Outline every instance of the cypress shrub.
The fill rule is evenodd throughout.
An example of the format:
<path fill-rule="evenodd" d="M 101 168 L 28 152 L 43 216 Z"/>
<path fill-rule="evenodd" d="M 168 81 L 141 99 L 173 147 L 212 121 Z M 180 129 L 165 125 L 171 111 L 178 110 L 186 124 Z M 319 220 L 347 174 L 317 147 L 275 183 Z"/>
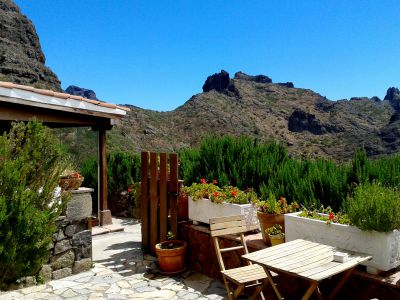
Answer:
<path fill-rule="evenodd" d="M 0 136 L 0 287 L 4 288 L 17 279 L 24 276 L 36 274 L 44 261 L 47 257 L 49 244 L 52 240 L 52 236 L 56 229 L 55 221 L 62 211 L 67 195 L 63 193 L 57 197 L 56 191 L 60 176 L 67 166 L 65 156 L 47 128 L 37 121 L 32 121 L 26 124 L 22 123 L 13 123 L 11 131 Z"/>
<path fill-rule="evenodd" d="M 117 193 L 127 189 L 132 183 L 140 181 L 140 170 L 141 164 L 139 155 L 126 152 L 122 152 L 114 152 L 107 155 L 107 179 L 108 193 Z M 89 158 L 82 163 L 80 171 L 84 178 L 84 186 L 94 188 L 97 192 L 98 182 L 98 163 L 96 158 Z"/>

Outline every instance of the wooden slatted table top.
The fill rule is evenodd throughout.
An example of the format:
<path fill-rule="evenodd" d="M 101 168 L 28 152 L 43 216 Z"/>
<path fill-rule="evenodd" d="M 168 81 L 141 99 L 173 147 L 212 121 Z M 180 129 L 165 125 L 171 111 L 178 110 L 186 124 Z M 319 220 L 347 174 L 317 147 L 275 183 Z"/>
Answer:
<path fill-rule="evenodd" d="M 363 262 L 371 259 L 373 257 L 363 254 L 341 250 L 334 247 L 304 240 L 298 239 L 296 240 L 243 255 L 244 258 L 252 262 L 265 266 L 267 269 L 278 272 L 283 272 L 314 281 L 320 281 L 354 267 Z M 334 254 L 340 252 L 348 255 L 347 261 L 343 262 L 334 261 Z"/>

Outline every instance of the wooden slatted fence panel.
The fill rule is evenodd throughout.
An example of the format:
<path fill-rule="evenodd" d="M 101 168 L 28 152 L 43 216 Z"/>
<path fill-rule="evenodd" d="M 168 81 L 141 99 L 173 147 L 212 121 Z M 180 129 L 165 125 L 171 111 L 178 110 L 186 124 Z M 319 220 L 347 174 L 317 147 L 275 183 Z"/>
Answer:
<path fill-rule="evenodd" d="M 155 253 L 154 245 L 167 239 L 167 232 L 170 231 L 177 237 L 178 231 L 178 205 L 177 205 L 179 189 L 178 182 L 178 158 L 176 154 L 170 154 L 162 153 L 158 154 L 153 152 L 142 152 L 141 156 L 142 160 L 141 179 L 141 205 L 142 227 L 142 244 L 146 252 Z"/>

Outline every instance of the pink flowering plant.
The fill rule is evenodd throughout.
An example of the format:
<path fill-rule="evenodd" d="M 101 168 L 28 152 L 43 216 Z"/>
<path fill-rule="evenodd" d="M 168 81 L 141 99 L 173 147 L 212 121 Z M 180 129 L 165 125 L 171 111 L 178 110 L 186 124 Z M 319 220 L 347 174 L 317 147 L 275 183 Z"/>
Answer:
<path fill-rule="evenodd" d="M 183 192 L 190 197 L 195 201 L 203 198 L 210 199 L 212 202 L 219 203 L 227 202 L 225 203 L 244 204 L 252 203 L 258 200 L 256 193 L 252 190 L 242 191 L 237 188 L 238 187 L 228 186 L 220 187 L 217 185 L 219 181 L 215 180 L 210 184 L 206 179 L 201 179 L 199 183 L 194 183 L 190 186 L 183 188 Z"/>

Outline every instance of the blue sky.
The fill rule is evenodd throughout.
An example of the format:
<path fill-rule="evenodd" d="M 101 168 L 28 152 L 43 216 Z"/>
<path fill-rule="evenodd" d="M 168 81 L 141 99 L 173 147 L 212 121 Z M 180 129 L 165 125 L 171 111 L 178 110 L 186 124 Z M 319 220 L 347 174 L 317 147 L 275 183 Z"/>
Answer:
<path fill-rule="evenodd" d="M 72 84 L 95 90 L 99 99 L 118 104 L 131 104 L 144 108 L 160 110 L 171 110 L 181 105 L 193 95 L 202 91 L 202 86 L 207 76 L 225 69 L 232 75 L 239 70 L 252 75 L 266 74 L 276 82 L 293 81 L 296 87 L 309 88 L 333 100 L 361 96 L 378 96 L 383 99 L 388 86 L 400 86 L 400 3 L 396 0 L 390 1 L 356 0 L 284 1 L 234 1 L 204 0 L 200 1 L 164 0 L 155 1 L 113 0 L 15 0 L 22 10 L 34 23 L 47 59 L 46 63 L 60 77 L 63 89 Z"/>

